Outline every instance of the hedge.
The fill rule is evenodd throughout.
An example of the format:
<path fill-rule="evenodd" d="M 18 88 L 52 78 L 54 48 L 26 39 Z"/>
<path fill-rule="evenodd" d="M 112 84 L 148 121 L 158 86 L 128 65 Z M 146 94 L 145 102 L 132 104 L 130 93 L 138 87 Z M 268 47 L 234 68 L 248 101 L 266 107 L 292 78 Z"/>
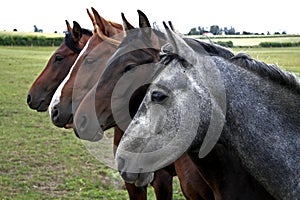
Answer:
<path fill-rule="evenodd" d="M 259 45 L 259 46 L 264 47 L 293 47 L 300 46 L 300 42 L 294 42 L 296 43 L 288 42 L 283 43 L 279 42 L 261 42 Z"/>
<path fill-rule="evenodd" d="M 59 46 L 63 41 L 63 37 L 53 37 L 37 36 L 33 35 L 33 36 L 28 35 L 24 36 L 20 35 L 4 34 L 2 35 L 0 35 L 0 45 L 7 46 Z"/>
<path fill-rule="evenodd" d="M 218 41 L 214 43 L 216 43 L 216 44 L 229 48 L 233 47 L 233 42 L 231 41 Z"/>

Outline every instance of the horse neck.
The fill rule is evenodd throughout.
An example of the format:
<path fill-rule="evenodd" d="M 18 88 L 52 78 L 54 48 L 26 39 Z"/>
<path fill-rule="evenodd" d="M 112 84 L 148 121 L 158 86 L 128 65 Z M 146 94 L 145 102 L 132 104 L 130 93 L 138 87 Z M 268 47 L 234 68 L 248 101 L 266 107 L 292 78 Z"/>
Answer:
<path fill-rule="evenodd" d="M 289 197 L 293 199 L 294 195 L 299 195 L 299 186 L 297 186 L 300 172 L 299 167 L 300 159 L 298 155 L 300 146 L 299 134 L 300 132 L 300 94 L 288 88 L 248 70 L 230 63 L 224 64 L 223 60 L 217 59 L 218 66 L 224 80 L 227 104 L 226 123 L 220 141 L 226 145 L 229 151 L 234 151 L 241 161 L 243 166 L 274 196 L 277 196 L 283 199 Z"/>

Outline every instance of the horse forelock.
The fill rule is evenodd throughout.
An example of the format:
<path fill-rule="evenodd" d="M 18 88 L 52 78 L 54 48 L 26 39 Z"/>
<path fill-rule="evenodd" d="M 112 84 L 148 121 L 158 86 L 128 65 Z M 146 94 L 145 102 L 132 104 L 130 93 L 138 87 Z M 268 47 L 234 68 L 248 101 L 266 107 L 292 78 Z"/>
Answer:
<path fill-rule="evenodd" d="M 64 40 L 66 45 L 73 51 L 74 51 L 74 52 L 79 54 L 82 50 L 82 48 L 79 48 L 77 44 L 75 43 L 73 39 L 72 32 L 66 32 Z M 82 29 L 82 33 L 85 35 L 91 36 L 93 35 L 92 31 L 91 31 L 87 29 Z"/>
<path fill-rule="evenodd" d="M 234 56 L 229 60 L 233 63 L 245 69 L 255 72 L 261 76 L 265 78 L 268 78 L 273 81 L 289 88 L 297 92 L 298 93 L 300 93 L 300 82 L 298 78 L 293 74 L 292 73 L 281 70 L 277 65 L 273 64 L 267 64 L 261 61 L 256 60 L 250 57 L 248 54 L 244 53 L 238 53 L 238 54 Z"/>

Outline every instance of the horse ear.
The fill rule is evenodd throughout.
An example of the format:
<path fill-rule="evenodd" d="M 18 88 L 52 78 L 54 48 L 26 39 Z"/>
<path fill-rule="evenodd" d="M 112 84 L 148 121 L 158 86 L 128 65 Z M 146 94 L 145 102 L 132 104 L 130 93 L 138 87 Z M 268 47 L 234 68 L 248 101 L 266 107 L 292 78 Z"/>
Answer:
<path fill-rule="evenodd" d="M 94 15 L 95 23 L 95 25 L 98 25 L 101 31 L 104 32 L 105 30 L 104 24 L 102 22 L 101 17 L 97 11 L 92 7 L 91 8 Z"/>
<path fill-rule="evenodd" d="M 94 26 L 95 24 L 95 19 L 93 15 L 89 10 L 90 9 L 86 9 L 87 13 L 93 24 Z"/>
<path fill-rule="evenodd" d="M 151 28 L 150 22 L 149 21 L 147 17 L 141 10 L 137 10 L 139 17 L 139 27 L 142 28 Z"/>
<path fill-rule="evenodd" d="M 68 21 L 69 20 L 65 20 L 67 28 L 67 31 L 70 32 L 72 31 L 72 29 Z"/>
<path fill-rule="evenodd" d="M 95 22 L 99 27 L 100 31 L 101 31 L 107 36 L 112 36 L 118 33 L 117 29 L 113 27 L 111 23 L 103 18 L 104 17 L 101 17 L 97 11 L 96 11 L 93 7 L 91 8 L 95 18 Z"/>
<path fill-rule="evenodd" d="M 170 29 L 164 21 L 163 23 L 165 30 L 166 28 L 167 35 L 167 39 L 170 45 L 172 45 L 173 48 L 172 53 L 176 54 L 183 58 L 187 61 L 186 64 L 186 66 L 190 66 L 196 63 L 197 57 L 196 52 L 177 34 L 173 32 L 174 31 Z"/>
<path fill-rule="evenodd" d="M 150 23 L 147 17 L 141 10 L 137 10 L 139 17 L 139 27 L 143 33 L 144 33 L 147 38 L 151 38 L 152 37 L 151 34 L 152 36 L 152 31 Z"/>
<path fill-rule="evenodd" d="M 125 17 L 124 13 L 121 13 L 121 15 L 123 23 L 124 30 L 127 31 L 135 28 L 129 23 Z"/>
<path fill-rule="evenodd" d="M 74 42 L 78 42 L 82 36 L 82 29 L 80 25 L 75 21 L 73 21 L 73 26 L 72 33 Z"/>
<path fill-rule="evenodd" d="M 175 32 L 174 26 L 173 25 L 171 21 L 168 21 L 169 27 L 170 25 L 171 30 Z"/>

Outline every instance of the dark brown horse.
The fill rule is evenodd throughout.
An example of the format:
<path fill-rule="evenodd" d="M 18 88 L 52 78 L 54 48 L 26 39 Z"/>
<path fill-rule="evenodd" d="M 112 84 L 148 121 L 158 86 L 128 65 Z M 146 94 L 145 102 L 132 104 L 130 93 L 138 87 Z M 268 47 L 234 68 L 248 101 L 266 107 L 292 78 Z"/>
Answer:
<path fill-rule="evenodd" d="M 80 138 L 96 140 L 95 134 L 98 130 L 98 121 L 99 121 L 103 131 L 116 126 L 119 131 L 115 135 L 114 145 L 117 147 L 124 131 L 119 129 L 127 127 L 116 123 L 116 116 L 113 116 L 111 104 L 112 98 L 112 94 L 117 83 L 126 73 L 140 66 L 146 66 L 140 72 L 136 79 L 132 80 L 128 76 L 129 85 L 134 85 L 134 81 L 145 80 L 150 75 L 151 65 L 159 61 L 159 52 L 160 48 L 164 42 L 162 33 L 153 31 L 147 18 L 144 13 L 138 10 L 140 22 L 140 29 L 134 29 L 127 21 L 122 14 L 125 29 L 127 30 L 126 36 L 114 56 L 102 74 L 97 85 L 93 90 L 97 90 L 95 96 L 92 91 L 85 97 L 76 111 L 75 116 L 75 131 Z M 173 164 L 155 172 L 154 179 L 151 183 L 154 187 L 157 199 L 172 199 L 172 177 L 177 174 L 179 178 L 182 190 L 187 199 L 214 199 L 212 191 L 200 175 L 196 167 L 188 156 L 185 154 Z M 133 94 L 133 101 L 131 98 L 131 103 L 133 107 L 130 112 L 133 116 L 138 106 L 144 95 L 144 91 Z M 91 107 L 93 100 L 95 100 L 95 107 L 98 120 L 95 124 L 90 122 L 91 118 L 88 111 Z M 127 90 L 127 85 L 124 85 L 124 94 Z M 145 185 L 140 182 L 134 182 L 138 185 Z M 129 105 L 124 105 L 125 110 Z M 126 117 L 124 114 L 121 118 Z M 196 41 L 194 45 L 198 45 Z M 141 88 L 146 90 L 146 87 Z"/>
<path fill-rule="evenodd" d="M 119 44 L 120 43 L 116 39 L 122 40 L 123 36 L 122 30 L 123 30 L 122 25 L 106 20 L 98 14 L 99 13 L 92 7 L 93 15 L 88 12 L 88 13 L 94 24 L 94 34 L 90 39 L 82 54 L 78 58 L 76 62 L 72 67 L 71 72 L 67 80 L 64 80 L 64 85 L 60 86 L 61 92 L 59 98 L 59 103 L 50 106 L 52 109 L 51 114 L 52 122 L 59 127 L 72 128 L 72 121 L 73 111 L 80 102 L 83 97 L 96 82 L 102 72 L 105 62 L 114 52 Z M 131 200 L 147 200 L 147 192 L 146 187 L 137 187 L 133 184 L 125 182 L 125 185 Z M 115 129 L 114 133 L 116 138 L 119 136 L 119 129 Z M 111 39 L 114 35 L 118 38 Z M 53 96 L 54 99 L 59 97 Z"/>
<path fill-rule="evenodd" d="M 59 85 L 68 73 L 71 67 L 77 58 L 82 49 L 92 35 L 92 32 L 86 29 L 81 28 L 77 22 L 73 21 L 73 30 L 66 19 L 67 28 L 67 32 L 64 41 L 57 50 L 53 53 L 44 69 L 37 78 L 32 85 L 28 93 L 27 99 L 27 103 L 30 108 L 39 111 L 46 111 L 49 105 L 53 95 Z"/>

